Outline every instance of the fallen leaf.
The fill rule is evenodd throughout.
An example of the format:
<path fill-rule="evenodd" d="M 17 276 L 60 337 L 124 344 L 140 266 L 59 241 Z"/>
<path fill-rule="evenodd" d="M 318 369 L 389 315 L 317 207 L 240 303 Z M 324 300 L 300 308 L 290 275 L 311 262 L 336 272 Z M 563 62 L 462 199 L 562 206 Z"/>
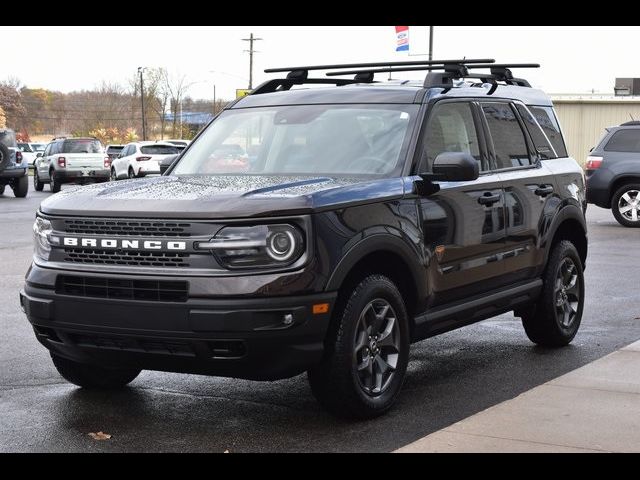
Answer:
<path fill-rule="evenodd" d="M 96 433 L 92 432 L 88 433 L 89 436 L 93 439 L 98 441 L 111 439 L 112 435 L 100 431 Z"/>

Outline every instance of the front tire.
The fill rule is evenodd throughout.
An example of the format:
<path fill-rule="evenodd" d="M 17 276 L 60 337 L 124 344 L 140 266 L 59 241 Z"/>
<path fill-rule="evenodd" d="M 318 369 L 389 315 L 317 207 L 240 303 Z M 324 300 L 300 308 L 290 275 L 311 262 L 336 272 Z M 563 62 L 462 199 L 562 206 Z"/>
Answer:
<path fill-rule="evenodd" d="M 36 170 L 35 168 L 33 177 L 34 189 L 37 191 L 42 191 L 44 187 L 44 183 L 41 182 L 39 176 L 37 168 Z"/>
<path fill-rule="evenodd" d="M 640 228 L 640 184 L 631 184 L 623 186 L 616 191 L 612 199 L 611 206 L 613 215 L 620 224 L 626 227 L 636 228 Z"/>
<path fill-rule="evenodd" d="M 77 362 L 52 354 L 51 355 L 54 365 L 61 376 L 66 380 L 78 386 L 88 389 L 117 389 L 122 388 L 135 379 L 142 370 L 136 369 L 111 369 Z"/>
<path fill-rule="evenodd" d="M 116 181 L 118 180 L 115 168 L 111 168 L 110 181 Z"/>
<path fill-rule="evenodd" d="M 574 245 L 569 241 L 563 240 L 553 247 L 543 278 L 543 289 L 540 297 L 535 305 L 528 311 L 522 313 L 522 321 L 526 334 L 531 341 L 542 346 L 551 347 L 560 347 L 568 345 L 574 338 L 580 326 L 584 303 L 584 280 L 582 262 Z"/>
<path fill-rule="evenodd" d="M 325 353 L 321 363 L 308 372 L 308 377 L 313 394 L 322 406 L 337 416 L 364 419 L 380 416 L 390 409 L 402 386 L 408 362 L 409 345 L 408 319 L 403 298 L 394 283 L 383 275 L 371 275 L 362 280 L 343 300 L 338 302 L 325 344 Z"/>
<path fill-rule="evenodd" d="M 29 180 L 27 174 L 15 180 L 15 182 L 12 187 L 15 197 L 20 198 L 24 198 L 27 196 L 29 189 Z"/>
<path fill-rule="evenodd" d="M 3 195 L 5 190 L 5 185 L 0 185 L 0 195 Z"/>
<path fill-rule="evenodd" d="M 133 179 L 136 178 L 135 172 L 134 171 L 132 167 L 129 167 L 128 172 L 128 177 L 129 179 Z"/>

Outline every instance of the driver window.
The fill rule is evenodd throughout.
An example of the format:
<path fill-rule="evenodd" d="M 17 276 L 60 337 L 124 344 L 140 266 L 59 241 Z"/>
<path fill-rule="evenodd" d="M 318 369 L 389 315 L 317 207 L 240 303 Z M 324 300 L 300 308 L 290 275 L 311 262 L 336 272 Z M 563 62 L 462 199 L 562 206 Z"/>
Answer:
<path fill-rule="evenodd" d="M 465 102 L 449 102 L 436 104 L 428 121 L 425 139 L 425 151 L 423 155 L 423 166 L 426 160 L 426 171 L 430 171 L 436 157 L 442 152 L 462 152 L 467 153 L 474 157 L 479 163 L 480 171 L 486 170 L 482 164 L 482 157 L 480 152 L 478 138 L 470 104 Z"/>

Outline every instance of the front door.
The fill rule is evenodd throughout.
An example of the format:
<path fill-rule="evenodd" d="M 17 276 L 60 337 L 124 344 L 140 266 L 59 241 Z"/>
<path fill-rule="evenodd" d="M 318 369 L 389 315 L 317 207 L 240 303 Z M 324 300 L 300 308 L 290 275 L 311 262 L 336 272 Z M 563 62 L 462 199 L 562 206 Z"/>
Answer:
<path fill-rule="evenodd" d="M 431 110 L 423 137 L 423 149 L 420 172 L 430 171 L 436 156 L 443 152 L 463 152 L 471 154 L 479 162 L 480 176 L 477 180 L 469 182 L 438 182 L 439 192 L 420 198 L 420 208 L 428 263 L 429 293 L 432 299 L 431 306 L 447 303 L 492 290 L 504 273 L 502 255 L 505 245 L 505 225 L 504 196 L 500 177 L 491 168 L 481 125 L 480 112 L 475 104 L 462 100 L 444 100 L 435 104 Z"/>

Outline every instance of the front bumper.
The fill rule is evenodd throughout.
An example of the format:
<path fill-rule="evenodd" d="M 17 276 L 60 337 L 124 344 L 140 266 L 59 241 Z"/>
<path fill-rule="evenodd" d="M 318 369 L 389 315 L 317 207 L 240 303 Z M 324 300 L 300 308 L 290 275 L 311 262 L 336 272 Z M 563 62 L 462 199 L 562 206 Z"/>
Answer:
<path fill-rule="evenodd" d="M 323 344 L 336 294 L 330 293 L 285 297 L 243 298 L 189 298 L 181 302 L 148 301 L 91 297 L 61 294 L 58 290 L 27 282 L 20 296 L 20 302 L 41 344 L 56 354 L 73 360 L 93 364 L 265 380 L 287 378 L 303 372 L 321 360 Z M 313 315 L 313 304 L 329 303 L 329 311 Z"/>

